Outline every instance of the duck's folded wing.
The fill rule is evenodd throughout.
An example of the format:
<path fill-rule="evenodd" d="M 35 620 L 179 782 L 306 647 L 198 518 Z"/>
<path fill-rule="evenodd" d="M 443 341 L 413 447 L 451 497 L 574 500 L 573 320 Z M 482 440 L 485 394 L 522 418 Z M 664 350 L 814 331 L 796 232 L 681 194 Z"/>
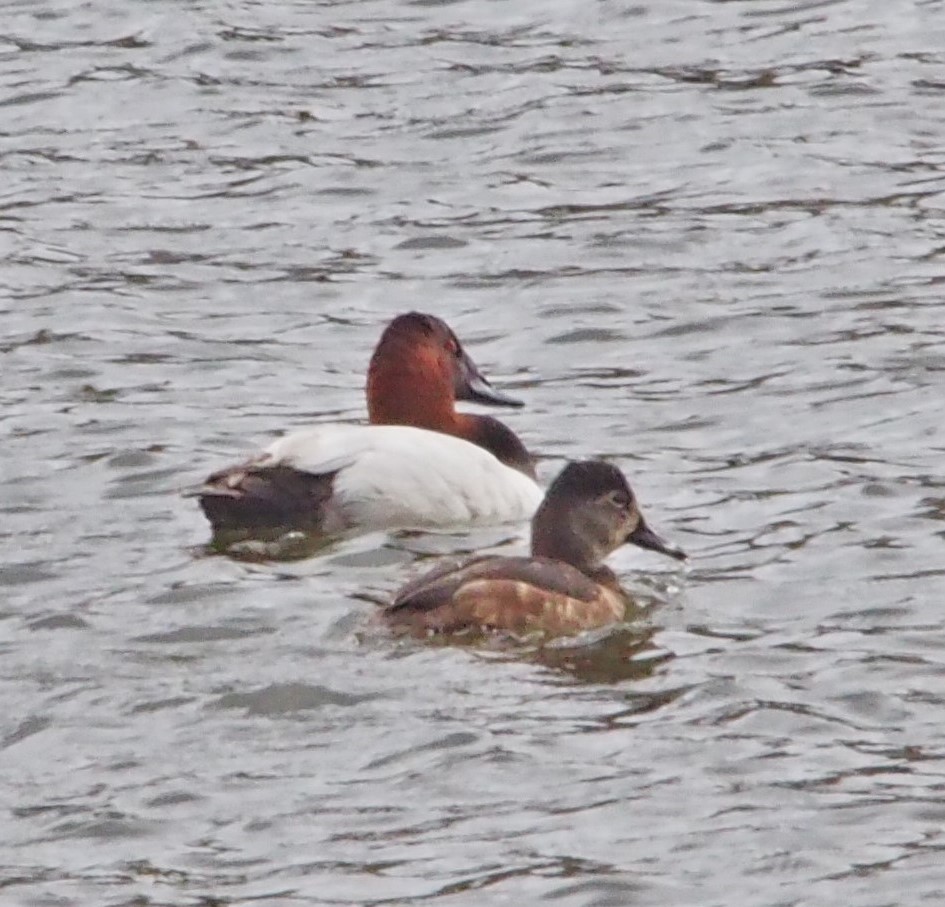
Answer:
<path fill-rule="evenodd" d="M 474 575 L 476 566 L 503 560 L 493 556 L 459 559 L 452 558 L 443 560 L 432 569 L 409 582 L 399 589 L 394 600 L 385 610 L 388 614 L 400 609 L 427 610 L 437 607 L 452 596 L 456 589 Z"/>
<path fill-rule="evenodd" d="M 540 558 L 487 556 L 459 562 L 447 561 L 403 587 L 387 611 L 403 609 L 428 610 L 439 606 L 469 584 L 495 582 L 514 583 L 547 593 L 549 596 L 560 595 L 578 600 L 591 601 L 600 593 L 598 585 L 570 565 Z"/>

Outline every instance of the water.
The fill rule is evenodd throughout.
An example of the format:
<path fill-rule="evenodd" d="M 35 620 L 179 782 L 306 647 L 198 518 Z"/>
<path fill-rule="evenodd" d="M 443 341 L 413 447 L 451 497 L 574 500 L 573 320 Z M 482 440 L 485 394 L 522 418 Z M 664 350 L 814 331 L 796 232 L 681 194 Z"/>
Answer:
<path fill-rule="evenodd" d="M 942 571 L 942 442 L 945 22 L 943 3 L 485 3 L 71 3 L 6 3 L 0 29 L 2 529 L 0 902 L 13 905 L 384 904 L 727 905 L 938 905 L 945 897 Z M 203 518 L 177 491 L 292 426 L 363 416 L 363 370 L 383 323 L 411 307 L 446 317 L 488 375 L 529 404 L 505 418 L 540 456 L 545 481 L 567 457 L 607 454 L 627 470 L 654 526 L 690 550 L 690 568 L 626 550 L 612 560 L 641 605 L 626 628 L 548 647 L 446 646 L 393 641 L 371 626 L 370 614 L 431 552 L 471 550 L 501 538 L 368 538 L 307 559 L 273 563 L 206 555 Z"/>

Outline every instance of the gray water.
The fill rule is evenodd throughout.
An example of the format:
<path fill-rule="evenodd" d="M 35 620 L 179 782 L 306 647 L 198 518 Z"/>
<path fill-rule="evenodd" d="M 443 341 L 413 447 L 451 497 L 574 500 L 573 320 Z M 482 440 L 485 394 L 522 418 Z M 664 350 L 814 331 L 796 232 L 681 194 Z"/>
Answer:
<path fill-rule="evenodd" d="M 943 2 L 488 2 L 169 2 L 6 2 L 0 18 L 0 313 L 0 509 L 0 901 L 5 905 L 506 905 L 937 905 L 945 901 L 945 742 L 942 373 L 945 368 L 945 6 Z M 308 558 L 271 562 L 210 554 L 205 521 L 179 490 L 294 426 L 364 418 L 364 367 L 384 322 L 409 308 L 444 316 L 494 382 L 528 402 L 504 418 L 539 455 L 545 482 L 567 458 L 603 454 L 626 469 L 655 527 L 690 550 L 689 567 L 627 549 L 612 561 L 641 606 L 623 628 L 560 644 L 453 646 L 393 641 L 371 625 L 372 612 L 435 551 L 520 550 L 521 537 L 366 537 Z"/>

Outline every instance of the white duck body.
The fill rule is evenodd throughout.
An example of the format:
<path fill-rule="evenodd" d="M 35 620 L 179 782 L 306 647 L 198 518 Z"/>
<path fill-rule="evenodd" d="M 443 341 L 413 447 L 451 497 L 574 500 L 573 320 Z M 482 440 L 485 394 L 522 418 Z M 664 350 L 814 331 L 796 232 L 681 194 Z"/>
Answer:
<path fill-rule="evenodd" d="M 267 468 L 287 468 L 312 476 L 332 476 L 330 494 L 322 505 L 321 531 L 331 535 L 352 530 L 437 529 L 491 525 L 530 520 L 544 496 L 536 481 L 499 461 L 493 454 L 472 443 L 450 435 L 409 426 L 328 424 L 287 434 L 244 465 L 245 470 L 264 475 Z"/>

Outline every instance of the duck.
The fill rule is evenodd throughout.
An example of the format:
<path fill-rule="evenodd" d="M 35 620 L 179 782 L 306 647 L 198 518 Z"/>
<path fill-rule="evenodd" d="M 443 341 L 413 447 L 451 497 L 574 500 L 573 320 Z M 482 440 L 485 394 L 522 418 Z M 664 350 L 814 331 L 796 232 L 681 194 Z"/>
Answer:
<path fill-rule="evenodd" d="M 623 620 L 628 600 L 612 570 L 602 561 L 625 542 L 685 561 L 687 554 L 662 538 L 647 525 L 625 475 L 615 466 L 600 459 L 569 462 L 553 481 L 531 522 L 531 557 L 480 556 L 460 561 L 447 561 L 404 586 L 380 613 L 381 621 L 391 628 L 417 636 L 473 631 L 507 631 L 517 635 L 538 631 L 550 636 L 570 635 Z"/>
<path fill-rule="evenodd" d="M 384 330 L 369 363 L 366 391 L 369 424 L 324 424 L 286 434 L 249 459 L 215 472 L 189 494 L 197 497 L 216 537 L 297 530 L 325 536 L 348 535 L 377 530 L 440 530 L 528 521 L 542 500 L 533 459 L 514 432 L 494 417 L 457 412 L 457 400 L 517 408 L 524 404 L 492 386 L 443 320 L 431 314 L 411 312 L 396 316 Z"/>

